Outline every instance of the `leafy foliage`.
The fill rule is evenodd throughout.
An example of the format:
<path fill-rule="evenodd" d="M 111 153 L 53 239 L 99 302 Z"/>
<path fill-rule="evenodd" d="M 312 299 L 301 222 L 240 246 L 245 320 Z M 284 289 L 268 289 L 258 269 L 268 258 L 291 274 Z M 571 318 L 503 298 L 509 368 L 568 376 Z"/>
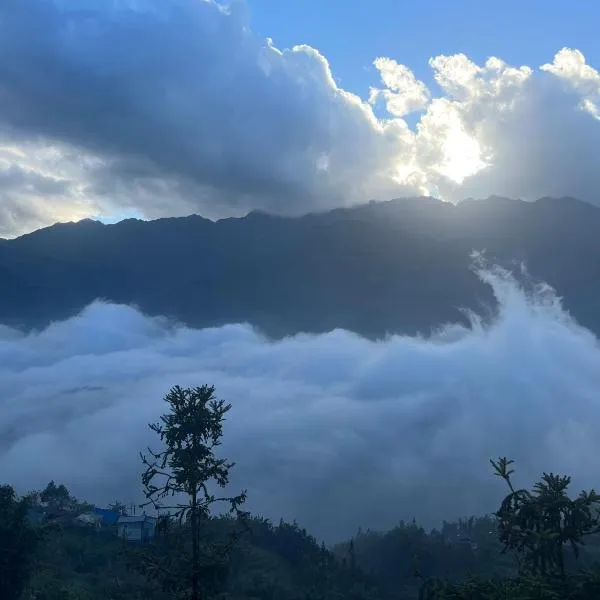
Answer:
<path fill-rule="evenodd" d="M 183 389 L 177 385 L 164 397 L 169 406 L 169 412 L 161 416 L 161 423 L 151 424 L 150 428 L 159 435 L 166 448 L 158 453 L 148 449 L 149 455 L 140 454 L 146 468 L 142 480 L 148 502 L 157 509 L 166 509 L 171 517 L 178 520 L 179 528 L 168 527 L 168 518 L 163 516 L 163 540 L 169 539 L 168 548 L 177 548 L 177 569 L 164 565 L 170 554 L 164 552 L 147 557 L 141 563 L 146 574 L 162 581 L 165 588 L 174 593 L 184 594 L 188 571 L 192 600 L 201 598 L 201 584 L 204 584 L 204 592 L 212 591 L 218 578 L 215 574 L 221 572 L 223 567 L 220 560 L 214 561 L 214 557 L 223 558 L 237 537 L 233 532 L 228 542 L 217 547 L 212 542 L 208 551 L 203 551 L 200 533 L 204 521 L 209 518 L 211 507 L 217 503 L 227 503 L 230 512 L 241 520 L 246 515 L 240 509 L 246 498 L 245 491 L 236 496 L 218 497 L 208 489 L 212 482 L 222 489 L 229 485 L 229 472 L 235 464 L 226 459 L 217 457 L 214 452 L 221 443 L 224 417 L 232 405 L 216 399 L 214 385 Z M 188 499 L 166 506 L 160 501 L 168 496 Z M 191 554 L 185 551 L 186 539 L 191 539 Z M 190 556 L 189 565 L 183 557 Z"/>
<path fill-rule="evenodd" d="M 40 538 L 39 532 L 33 528 L 28 519 L 28 510 L 31 504 L 31 499 L 27 497 L 19 498 L 11 486 L 0 486 L 0 597 L 4 600 L 18 600 L 26 586 L 32 566 L 33 560 Z"/>
<path fill-rule="evenodd" d="M 522 600 L 553 599 L 589 600 L 600 597 L 600 571 L 583 571 L 573 574 L 567 574 L 564 546 L 568 545 L 575 558 L 579 558 L 585 537 L 600 533 L 598 505 L 600 498 L 594 490 L 581 492 L 577 498 L 571 500 L 567 493 L 571 478 L 543 472 L 541 480 L 534 485 L 532 491 L 514 488 L 511 478 L 514 470 L 509 467 L 514 462 L 504 457 L 496 461 L 491 460 L 495 473 L 507 483 L 510 491 L 495 514 L 498 520 L 498 535 L 503 547 L 502 552 L 512 552 L 518 563 L 518 578 L 480 580 L 473 578 L 457 584 L 439 578 L 431 580 L 422 587 L 420 596 L 421 600 L 472 600 L 481 599 L 496 600 L 507 599 Z"/>
<path fill-rule="evenodd" d="M 498 538 L 498 519 L 494 516 L 467 519 L 452 523 L 445 522 L 439 531 L 426 532 L 414 522 L 402 523 L 388 532 L 359 531 L 352 539 L 329 550 L 296 523 L 280 522 L 276 525 L 260 517 L 247 518 L 246 531 L 227 555 L 218 556 L 218 551 L 239 526 L 237 519 L 225 516 L 210 516 L 204 520 L 201 535 L 201 553 L 207 569 L 204 591 L 221 600 L 304 600 L 308 598 L 340 598 L 358 600 L 390 600 L 417 599 L 422 582 L 430 577 L 436 585 L 435 594 L 423 598 L 516 599 L 544 597 L 556 597 L 583 600 L 598 597 L 593 571 L 572 574 L 565 585 L 572 587 L 571 596 L 561 596 L 556 585 L 541 578 L 519 576 L 510 552 L 502 553 L 503 545 Z M 45 535 L 38 547 L 31 580 L 23 600 L 168 600 L 188 591 L 189 585 L 179 585 L 177 574 L 189 572 L 191 545 L 187 523 L 168 518 L 152 542 L 143 546 L 121 540 L 110 527 L 97 529 L 66 522 L 61 527 L 44 527 Z M 591 534 L 581 551 L 579 563 L 591 568 L 600 557 L 600 538 Z M 161 578 L 146 577 L 139 567 L 149 558 L 174 578 L 169 582 Z"/>
<path fill-rule="evenodd" d="M 497 475 L 505 480 L 510 490 L 496 514 L 499 520 L 499 534 L 505 551 L 513 551 L 518 558 L 521 570 L 525 573 L 565 577 L 564 545 L 568 543 L 574 552 L 575 558 L 579 556 L 580 546 L 584 544 L 583 537 L 600 531 L 598 506 L 600 502 L 600 496 L 593 490 L 588 492 L 582 491 L 576 499 L 570 499 L 566 492 L 571 481 L 571 477 L 544 473 L 540 481 L 535 484 L 532 493 L 524 489 L 514 490 L 510 477 L 513 472 L 509 467 L 514 462 L 501 457 L 497 462 L 491 461 Z"/>

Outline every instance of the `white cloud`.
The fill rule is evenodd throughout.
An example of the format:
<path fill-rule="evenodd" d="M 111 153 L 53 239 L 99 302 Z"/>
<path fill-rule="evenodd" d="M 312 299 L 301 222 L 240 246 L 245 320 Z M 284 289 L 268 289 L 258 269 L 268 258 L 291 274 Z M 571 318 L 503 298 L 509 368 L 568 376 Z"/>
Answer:
<path fill-rule="evenodd" d="M 382 81 L 386 87 L 382 89 L 378 88 L 372 88 L 370 93 L 369 102 L 373 105 L 381 97 L 385 100 L 387 111 L 395 117 L 403 117 L 410 113 L 422 110 L 427 106 L 430 98 L 429 91 L 423 82 L 419 81 L 408 67 L 388 58 L 381 57 L 374 60 L 374 65 L 380 73 Z"/>
<path fill-rule="evenodd" d="M 249 508 L 270 517 L 293 519 L 330 539 L 353 533 L 358 525 L 385 528 L 412 516 L 432 526 L 442 519 L 494 509 L 505 490 L 491 474 L 487 458 L 507 454 L 517 460 L 518 481 L 528 485 L 543 469 L 573 473 L 575 488 L 594 484 L 600 475 L 597 463 L 586 459 L 600 450 L 594 425 L 600 417 L 596 393 L 600 386 L 600 348 L 596 339 L 569 319 L 549 289 L 540 288 L 529 298 L 506 276 L 486 274 L 500 300 L 502 313 L 489 329 L 474 320 L 472 331 L 455 325 L 429 338 L 394 337 L 375 343 L 341 330 L 324 335 L 302 335 L 269 343 L 243 324 L 199 331 L 171 326 L 163 320 L 146 318 L 130 308 L 96 303 L 76 318 L 53 325 L 39 334 L 23 335 L 6 328 L 0 329 L 0 395 L 4 401 L 0 419 L 0 479 L 24 489 L 43 486 L 50 478 L 65 482 L 78 496 L 99 502 L 135 499 L 141 470 L 137 451 L 158 441 L 147 427 L 164 409 L 161 397 L 173 385 L 216 384 L 219 396 L 234 403 L 225 430 L 223 452 L 237 461 L 234 485 L 249 488 Z"/>
<path fill-rule="evenodd" d="M 600 75 L 597 70 L 586 64 L 585 57 L 579 50 L 564 48 L 556 54 L 552 63 L 541 65 L 540 70 L 548 72 L 564 80 L 570 84 L 580 92 L 587 97 L 596 97 L 600 96 Z"/>
<path fill-rule="evenodd" d="M 513 69 L 496 60 L 491 69 L 489 60 L 485 73 L 486 81 L 472 83 L 468 98 L 453 108 L 460 111 L 464 128 L 481 145 L 483 157 L 488 166 L 465 180 L 462 186 L 446 192 L 449 199 L 468 196 L 481 197 L 492 193 L 530 200 L 545 196 L 571 196 L 598 204 L 597 188 L 600 183 L 597 170 L 593 166 L 600 157 L 600 123 L 588 112 L 581 109 L 587 100 L 594 101 L 594 96 L 577 89 L 546 69 L 536 73 L 527 68 Z M 557 64 L 563 64 L 565 57 L 581 56 L 576 51 L 564 50 L 557 55 Z"/>

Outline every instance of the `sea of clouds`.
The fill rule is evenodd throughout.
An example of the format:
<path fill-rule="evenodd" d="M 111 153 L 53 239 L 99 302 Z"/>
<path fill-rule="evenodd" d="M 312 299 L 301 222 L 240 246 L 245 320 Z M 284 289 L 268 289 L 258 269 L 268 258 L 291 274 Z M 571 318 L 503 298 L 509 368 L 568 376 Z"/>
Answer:
<path fill-rule="evenodd" d="M 487 459 L 505 455 L 516 459 L 517 482 L 528 486 L 544 469 L 574 474 L 574 490 L 598 484 L 600 440 L 600 345 L 595 337 L 568 317 L 552 290 L 541 285 L 528 292 L 509 274 L 495 268 L 479 273 L 492 287 L 501 305 L 496 320 L 486 326 L 473 314 L 469 329 L 452 324 L 425 338 L 394 336 L 376 343 L 342 330 L 319 335 L 298 335 L 274 343 L 244 324 L 197 331 L 143 315 L 130 307 L 96 302 L 76 317 L 28 335 L 0 327 L 0 481 L 13 484 L 21 491 L 42 487 L 51 479 L 65 483 L 76 496 L 102 505 L 112 501 L 140 501 L 140 451 L 149 444 L 157 449 L 158 437 L 147 427 L 167 408 L 162 397 L 173 386 L 216 385 L 217 395 L 234 404 L 226 422 L 222 453 L 236 461 L 232 485 L 248 489 L 248 509 L 271 518 L 295 519 L 319 536 L 332 541 L 354 533 L 358 527 L 385 528 L 412 517 L 431 527 L 446 519 L 494 510 L 505 491 L 502 482 L 493 476 Z"/>

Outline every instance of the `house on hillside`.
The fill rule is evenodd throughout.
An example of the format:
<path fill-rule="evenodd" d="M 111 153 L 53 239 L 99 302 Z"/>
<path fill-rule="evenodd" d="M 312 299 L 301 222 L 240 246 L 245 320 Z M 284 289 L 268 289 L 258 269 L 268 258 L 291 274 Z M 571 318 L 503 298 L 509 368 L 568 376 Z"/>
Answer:
<path fill-rule="evenodd" d="M 119 516 L 117 523 L 119 537 L 123 537 L 130 541 L 142 542 L 146 542 L 150 540 L 154 537 L 156 526 L 157 518 L 143 514 L 135 516 Z"/>
<path fill-rule="evenodd" d="M 113 526 L 117 524 L 120 514 L 120 513 L 114 510 L 98 508 L 94 506 L 93 512 L 102 519 L 102 525 L 107 526 Z"/>
<path fill-rule="evenodd" d="M 91 526 L 99 530 L 105 528 L 115 526 L 119 517 L 119 513 L 115 511 L 93 507 L 91 510 L 78 516 L 75 521 L 79 524 Z"/>

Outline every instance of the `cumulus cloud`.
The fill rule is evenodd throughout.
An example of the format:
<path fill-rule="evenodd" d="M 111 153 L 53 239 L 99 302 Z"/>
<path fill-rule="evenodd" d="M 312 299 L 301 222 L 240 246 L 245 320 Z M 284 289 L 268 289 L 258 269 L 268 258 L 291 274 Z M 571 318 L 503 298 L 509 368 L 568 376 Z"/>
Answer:
<path fill-rule="evenodd" d="M 438 182 L 442 195 L 455 200 L 466 196 L 481 197 L 491 193 L 530 200 L 545 196 L 572 196 L 597 204 L 598 173 L 593 165 L 600 156 L 600 124 L 594 116 L 595 96 L 583 83 L 595 70 L 585 64 L 580 52 L 564 49 L 556 55 L 552 65 L 544 65 L 538 73 L 527 67 L 514 68 L 495 58 L 491 58 L 480 68 L 464 56 L 438 57 L 431 61 L 438 82 L 448 96 L 433 101 L 429 111 L 422 119 L 424 133 L 429 129 L 429 117 L 436 105 L 441 115 L 453 115 L 463 132 L 480 147 L 479 157 L 487 166 L 475 169 L 452 190 L 445 181 Z M 564 67 L 572 58 L 579 66 L 579 71 L 570 70 L 565 77 Z"/>
<path fill-rule="evenodd" d="M 216 384 L 219 396 L 234 403 L 225 430 L 223 453 L 237 461 L 233 484 L 249 490 L 249 508 L 271 518 L 294 519 L 330 541 L 351 534 L 359 527 L 385 528 L 412 516 L 427 525 L 437 525 L 441 519 L 493 510 L 505 490 L 490 472 L 488 458 L 507 454 L 517 460 L 518 480 L 527 485 L 544 469 L 574 474 L 576 487 L 598 484 L 599 465 L 586 459 L 600 450 L 594 425 L 600 418 L 597 395 L 600 384 L 600 349 L 597 338 L 572 321 L 548 287 L 528 285 L 528 294 L 506 272 L 482 272 L 501 303 L 497 319 L 486 327 L 473 315 L 471 328 L 450 325 L 428 338 L 394 337 L 374 343 L 342 330 L 323 335 L 300 335 L 277 342 L 269 342 L 245 325 L 230 325 L 216 329 L 192 330 L 142 315 L 129 307 L 95 303 L 77 317 L 28 335 L 0 327 L 0 480 L 16 484 L 21 490 L 42 487 L 50 478 L 65 482 L 77 496 L 100 503 L 139 499 L 139 450 L 158 441 L 147 427 L 164 409 L 162 396 L 172 385 Z"/>
<path fill-rule="evenodd" d="M 570 196 L 597 203 L 600 76 L 579 51 L 564 48 L 546 65 L 514 67 L 493 56 L 479 66 L 463 54 L 433 57 L 430 62 L 439 90 L 429 90 L 398 57 L 379 57 L 373 62 L 381 80 L 366 99 L 337 86 L 327 60 L 317 49 L 300 44 L 290 49 L 278 49 L 273 41 L 255 36 L 242 2 L 227 8 L 212 0 L 145 0 L 138 2 L 86 2 L 84 7 L 74 0 L 24 0 L 0 5 L 0 140 L 26 154 L 10 158 L 15 168 L 32 170 L 32 161 L 39 176 L 61 178 L 57 164 L 70 173 L 62 192 L 49 194 L 16 191 L 0 198 L 4 207 L 5 229 L 16 233 L 50 220 L 136 211 L 149 218 L 198 212 L 212 218 L 242 214 L 251 209 L 293 214 L 397 196 L 430 194 L 452 201 L 495 194 L 534 200 L 545 195 Z M 404 116 L 417 112 L 417 128 L 410 128 Z M 377 117 L 372 108 L 381 99 L 386 114 Z M 55 158 L 41 158 L 50 148 Z"/>
<path fill-rule="evenodd" d="M 386 101 L 386 108 L 389 113 L 397 117 L 403 117 L 410 113 L 422 110 L 426 107 L 430 99 L 429 91 L 423 82 L 419 81 L 407 66 L 399 64 L 390 58 L 381 57 L 374 60 L 374 65 L 380 73 L 382 81 L 386 88 L 372 88 L 370 93 L 369 102 L 373 105 L 380 97 Z"/>

